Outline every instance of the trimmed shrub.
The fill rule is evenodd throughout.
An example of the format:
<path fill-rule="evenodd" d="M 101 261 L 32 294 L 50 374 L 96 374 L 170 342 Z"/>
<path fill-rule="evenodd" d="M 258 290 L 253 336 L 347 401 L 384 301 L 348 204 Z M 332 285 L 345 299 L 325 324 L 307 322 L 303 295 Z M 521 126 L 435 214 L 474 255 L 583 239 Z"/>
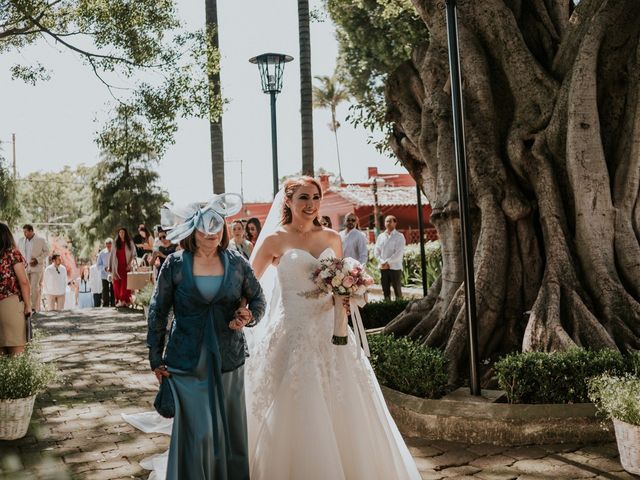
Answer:
<path fill-rule="evenodd" d="M 600 414 L 612 419 L 614 418 L 632 425 L 640 426 L 640 378 L 630 375 L 619 377 L 604 374 L 591 379 L 588 381 L 589 398 L 596 406 Z"/>
<path fill-rule="evenodd" d="M 592 377 L 606 373 L 617 374 L 623 373 L 628 367 L 624 357 L 618 352 L 607 349 L 592 351 L 577 348 L 562 352 L 530 352 L 510 354 L 495 363 L 494 367 L 500 388 L 505 391 L 510 403 L 545 404 L 583 403 L 589 401 L 588 394 L 587 381 Z"/>
<path fill-rule="evenodd" d="M 401 300 L 385 301 L 377 301 L 368 303 L 360 309 L 365 329 L 370 329 L 384 327 L 405 309 L 409 302 L 407 299 L 399 299 Z"/>
<path fill-rule="evenodd" d="M 425 398 L 440 398 L 445 392 L 447 381 L 447 361 L 442 352 L 436 349 L 426 347 L 405 337 L 397 338 L 387 335 L 379 334 L 368 337 L 371 351 L 371 363 L 380 383 L 392 389 L 415 396 Z"/>

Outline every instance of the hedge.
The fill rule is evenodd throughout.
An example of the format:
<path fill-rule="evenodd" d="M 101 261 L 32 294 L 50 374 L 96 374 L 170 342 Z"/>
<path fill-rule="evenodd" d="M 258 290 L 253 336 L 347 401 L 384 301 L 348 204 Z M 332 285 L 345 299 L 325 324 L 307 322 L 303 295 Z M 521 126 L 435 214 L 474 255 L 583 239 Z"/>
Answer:
<path fill-rule="evenodd" d="M 369 342 L 371 353 L 371 362 L 379 382 L 392 389 L 415 396 L 425 398 L 439 398 L 445 393 L 447 382 L 447 361 L 442 352 L 436 349 L 426 347 L 405 337 L 398 338 L 388 335 L 378 334 L 369 336 Z"/>
<path fill-rule="evenodd" d="M 567 351 L 550 353 L 542 352 L 529 352 L 510 354 L 496 362 L 494 367 L 500 388 L 505 391 L 510 403 L 542 404 L 561 403 L 581 403 L 589 401 L 587 383 L 590 378 L 607 373 L 615 375 L 621 374 L 634 368 L 640 369 L 640 357 L 636 354 L 625 357 L 617 351 L 606 349 L 593 351 L 575 348 Z"/>
<path fill-rule="evenodd" d="M 377 301 L 368 303 L 360 309 L 365 329 L 370 329 L 384 327 L 404 310 L 410 301 L 406 299 L 398 299 L 400 300 L 386 301 Z"/>

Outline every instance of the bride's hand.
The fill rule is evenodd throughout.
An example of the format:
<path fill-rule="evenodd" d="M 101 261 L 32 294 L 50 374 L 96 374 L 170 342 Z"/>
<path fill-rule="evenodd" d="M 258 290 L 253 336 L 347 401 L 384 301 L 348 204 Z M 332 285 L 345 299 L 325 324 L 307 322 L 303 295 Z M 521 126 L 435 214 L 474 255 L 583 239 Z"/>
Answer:
<path fill-rule="evenodd" d="M 237 309 L 235 313 L 235 317 L 229 324 L 229 328 L 236 331 L 241 330 L 253 319 L 253 315 L 249 309 L 243 306 L 242 306 Z"/>
<path fill-rule="evenodd" d="M 343 305 L 346 311 L 347 316 L 348 315 L 351 315 L 350 304 L 350 298 L 348 297 L 344 297 L 342 300 Z"/>

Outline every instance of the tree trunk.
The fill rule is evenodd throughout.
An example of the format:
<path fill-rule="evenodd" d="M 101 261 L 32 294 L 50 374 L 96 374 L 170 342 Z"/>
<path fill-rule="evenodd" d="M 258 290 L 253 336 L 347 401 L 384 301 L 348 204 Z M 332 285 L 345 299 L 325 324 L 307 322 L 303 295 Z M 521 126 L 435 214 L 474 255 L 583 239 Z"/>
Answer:
<path fill-rule="evenodd" d="M 300 81 L 301 103 L 300 111 L 301 117 L 302 147 L 302 171 L 303 175 L 314 175 L 313 127 L 313 103 L 312 86 L 311 63 L 310 28 L 309 13 L 309 0 L 298 0 L 299 39 L 300 57 Z"/>
<path fill-rule="evenodd" d="M 488 0 L 460 3 L 458 17 L 475 255 L 474 259 L 481 359 L 491 359 L 513 350 L 557 350 L 571 347 L 629 349 L 640 348 L 640 106 L 638 99 L 640 84 L 640 2 L 633 0 L 582 0 L 575 8 L 570 0 Z M 441 278 L 432 286 L 427 297 L 413 303 L 385 329 L 390 333 L 407 335 L 444 350 L 451 360 L 451 381 L 466 373 L 467 350 L 459 217 L 455 175 L 444 3 L 436 0 L 412 0 L 428 30 L 429 41 L 415 49 L 412 60 L 401 65 L 387 81 L 388 119 L 393 122 L 392 148 L 423 189 L 433 206 L 432 220 L 442 240 L 443 266 Z"/>
<path fill-rule="evenodd" d="M 218 117 L 209 119 L 210 125 L 211 158 L 213 189 L 213 194 L 220 194 L 225 192 L 224 159 L 223 139 L 222 116 L 221 111 Z M 219 34 L 217 11 L 217 0 L 205 0 L 206 28 L 209 41 L 209 47 L 211 52 L 215 52 L 219 51 Z M 214 99 L 221 97 L 220 69 L 211 69 L 208 77 L 210 97 Z"/>

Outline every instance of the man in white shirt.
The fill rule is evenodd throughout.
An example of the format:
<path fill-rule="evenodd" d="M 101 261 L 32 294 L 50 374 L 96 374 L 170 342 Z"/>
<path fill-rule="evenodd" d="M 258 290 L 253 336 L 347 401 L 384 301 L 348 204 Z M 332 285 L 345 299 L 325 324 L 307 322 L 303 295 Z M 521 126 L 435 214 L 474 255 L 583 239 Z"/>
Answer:
<path fill-rule="evenodd" d="M 343 250 L 343 256 L 353 258 L 359 261 L 362 265 L 366 265 L 368 256 L 366 235 L 358 229 L 358 220 L 355 214 L 349 213 L 345 218 L 345 229 L 339 232 L 342 240 Z"/>
<path fill-rule="evenodd" d="M 99 270 L 98 266 L 95 262 L 94 264 L 90 266 L 89 273 L 89 284 L 93 299 L 93 307 L 100 307 L 102 303 L 102 281 L 101 274 Z"/>
<path fill-rule="evenodd" d="M 381 282 L 383 293 L 385 300 L 390 300 L 391 294 L 391 287 L 393 287 L 396 299 L 402 298 L 401 288 L 402 278 L 402 268 L 403 256 L 406 242 L 403 234 L 396 230 L 397 221 L 394 216 L 390 215 L 385 218 L 385 231 L 378 236 L 374 250 L 374 254 L 378 261 L 381 271 Z"/>
<path fill-rule="evenodd" d="M 40 310 L 41 306 L 42 284 L 42 278 L 46 259 L 49 253 L 49 247 L 45 239 L 35 234 L 34 230 L 32 225 L 26 224 L 23 228 L 24 237 L 18 240 L 18 248 L 24 257 L 27 263 L 27 268 L 26 270 L 30 285 L 32 307 L 36 312 Z"/>
<path fill-rule="evenodd" d="M 110 276 L 106 269 L 109 263 L 109 258 L 113 243 L 112 238 L 107 238 L 105 241 L 105 247 L 98 255 L 96 265 L 101 278 L 102 288 L 102 307 L 115 307 L 115 300 L 112 281 L 110 281 Z"/>
<path fill-rule="evenodd" d="M 51 263 L 44 271 L 43 281 L 44 285 L 44 290 L 47 300 L 47 311 L 64 310 L 67 282 L 67 272 L 62 262 L 61 258 L 59 254 L 53 254 Z"/>

